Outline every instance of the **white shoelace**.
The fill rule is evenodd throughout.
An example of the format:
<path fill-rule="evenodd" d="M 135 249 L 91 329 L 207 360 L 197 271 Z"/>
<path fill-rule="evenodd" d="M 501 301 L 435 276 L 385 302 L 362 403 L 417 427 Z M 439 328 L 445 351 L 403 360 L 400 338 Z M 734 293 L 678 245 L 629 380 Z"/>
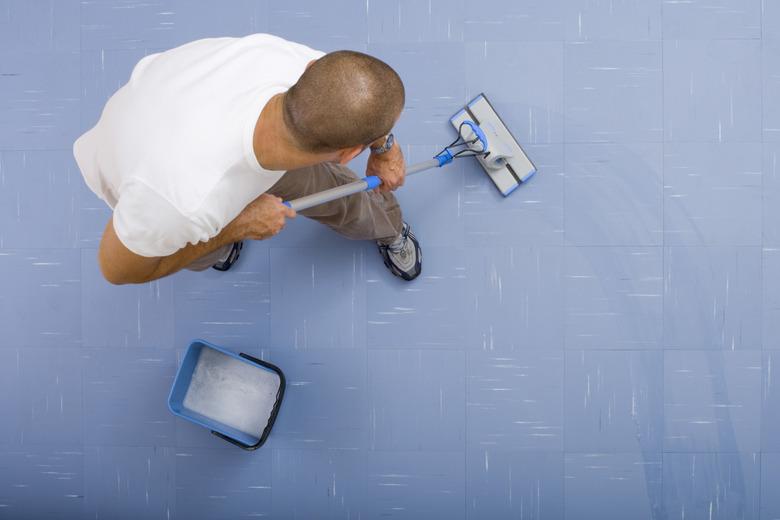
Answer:
<path fill-rule="evenodd" d="M 395 258 L 395 262 L 398 267 L 403 270 L 407 270 L 412 269 L 416 261 L 416 258 L 414 242 L 408 238 L 413 237 L 410 229 L 406 225 L 401 235 L 393 244 L 388 245 L 388 252 Z"/>

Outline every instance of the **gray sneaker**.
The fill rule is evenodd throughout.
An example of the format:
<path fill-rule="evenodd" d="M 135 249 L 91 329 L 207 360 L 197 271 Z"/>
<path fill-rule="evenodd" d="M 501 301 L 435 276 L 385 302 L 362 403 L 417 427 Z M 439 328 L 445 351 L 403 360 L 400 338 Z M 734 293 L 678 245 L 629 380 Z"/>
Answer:
<path fill-rule="evenodd" d="M 378 243 L 379 251 L 383 258 L 384 263 L 391 273 L 407 281 L 411 281 L 420 275 L 421 271 L 421 248 L 409 225 L 404 222 L 402 231 L 398 239 L 390 245 Z"/>

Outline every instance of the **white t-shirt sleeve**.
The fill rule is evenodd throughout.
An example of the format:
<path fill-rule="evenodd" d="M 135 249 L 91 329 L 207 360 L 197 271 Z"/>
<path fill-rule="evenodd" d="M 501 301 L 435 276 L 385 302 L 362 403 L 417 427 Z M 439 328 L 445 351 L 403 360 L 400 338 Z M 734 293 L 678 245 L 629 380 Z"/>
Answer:
<path fill-rule="evenodd" d="M 144 183 L 133 179 L 122 190 L 120 198 L 114 209 L 113 218 L 114 231 L 124 246 L 137 255 L 148 257 L 162 257 L 171 255 L 190 243 L 194 244 L 208 238 L 195 223 L 180 212 L 168 201 Z"/>

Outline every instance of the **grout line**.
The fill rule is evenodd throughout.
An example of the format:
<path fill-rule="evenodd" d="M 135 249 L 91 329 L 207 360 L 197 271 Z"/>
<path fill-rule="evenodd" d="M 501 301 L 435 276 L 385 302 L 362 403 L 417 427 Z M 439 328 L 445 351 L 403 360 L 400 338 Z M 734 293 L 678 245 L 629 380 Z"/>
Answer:
<path fill-rule="evenodd" d="M 660 18 L 661 85 L 661 118 L 662 122 L 661 147 L 661 180 L 660 193 L 661 213 L 660 217 L 661 243 L 661 335 L 660 339 L 661 357 L 661 429 L 661 438 L 660 445 L 661 449 L 660 464 L 660 515 L 666 516 L 664 466 L 665 461 L 664 450 L 664 442 L 666 435 L 666 415 L 665 411 L 666 393 L 665 379 L 666 369 L 666 321 L 665 317 L 666 305 L 666 247 L 665 224 L 665 196 L 666 174 L 665 167 L 666 145 L 666 139 L 665 94 L 665 74 L 664 3 L 663 0 L 660 4 L 661 14 Z"/>
<path fill-rule="evenodd" d="M 84 262 L 85 248 L 78 247 L 80 251 L 79 260 L 79 300 L 78 304 L 81 308 L 81 347 L 79 353 L 79 365 L 81 369 L 81 396 L 82 416 L 80 421 L 82 429 L 81 441 L 82 461 L 82 477 L 86 482 L 87 466 L 87 458 L 86 453 L 87 441 L 85 433 L 88 425 L 86 423 L 86 412 L 85 377 L 85 371 L 83 339 L 84 332 L 83 327 L 84 320 L 83 311 L 83 302 Z M 83 22 L 82 17 L 83 6 L 81 1 L 78 2 L 78 26 L 79 36 L 78 59 L 79 72 L 78 77 L 78 90 L 79 94 L 77 123 L 79 128 L 81 127 L 81 116 L 83 105 L 83 75 L 81 71 L 83 41 L 82 26 Z M 86 504 L 89 500 L 87 487 L 84 484 L 82 491 L 84 505 L 82 509 L 86 512 Z M 76 218 L 76 233 L 77 239 L 80 238 L 80 228 L 78 220 Z M 84 179 L 79 179 L 83 183 Z M 77 205 L 81 208 L 81 203 Z"/>
<path fill-rule="evenodd" d="M 567 166 L 567 149 L 569 145 L 567 141 L 567 87 L 567 57 L 568 43 L 562 41 L 562 117 L 563 121 L 562 134 L 562 160 L 561 169 L 563 173 L 563 181 L 561 197 L 562 235 L 562 245 L 560 270 L 561 284 L 562 289 L 561 294 L 560 312 L 563 320 L 562 347 L 562 374 L 561 393 L 562 397 L 561 410 L 561 436 L 560 440 L 561 464 L 561 480 L 564 505 L 562 506 L 564 518 L 568 516 L 565 505 L 567 496 L 566 461 L 567 456 L 566 443 L 567 422 L 566 417 L 566 392 L 567 382 L 568 344 L 566 332 L 568 294 L 566 281 L 567 265 L 567 249 L 573 245 L 567 243 L 566 228 L 566 193 L 569 180 L 569 174 Z"/>
<path fill-rule="evenodd" d="M 566 463 L 566 408 L 565 404 L 566 399 L 568 348 L 566 336 L 567 306 L 567 293 L 565 279 L 567 268 L 566 264 L 567 258 L 567 248 L 574 246 L 567 243 L 566 232 L 566 191 L 569 178 L 566 159 L 568 143 L 566 134 L 567 124 L 567 91 L 566 87 L 567 69 L 567 57 L 568 43 L 564 41 L 562 45 L 562 135 L 563 143 L 561 147 L 562 160 L 561 169 L 563 173 L 561 200 L 561 208 L 562 244 L 560 272 L 562 291 L 560 312 L 562 316 L 564 332 L 562 338 L 562 377 L 561 390 L 562 394 L 561 413 L 561 446 L 560 450 L 561 456 L 561 473 L 562 493 L 565 504 L 567 494 Z M 564 519 L 568 515 L 564 505 L 563 509 Z"/>
<path fill-rule="evenodd" d="M 761 239 L 759 285 L 762 289 L 761 300 L 761 324 L 762 328 L 761 335 L 761 370 L 758 418 L 758 435 L 759 439 L 758 450 L 758 514 L 761 515 L 763 499 L 762 495 L 763 481 L 762 466 L 763 458 L 762 451 L 764 443 L 764 430 L 763 426 L 764 416 L 764 384 L 766 356 L 764 352 L 766 348 L 763 335 L 764 325 L 763 320 L 765 315 L 763 298 L 764 284 L 764 250 L 765 244 L 764 240 L 765 196 L 766 172 L 764 171 L 765 147 L 766 137 L 764 131 L 765 124 L 764 119 L 764 36 L 763 32 L 764 24 L 765 0 L 761 0 L 760 11 L 760 26 L 759 65 L 760 111 L 761 163 L 761 193 L 760 204 L 761 212 L 759 225 L 761 229 L 760 235 Z"/>

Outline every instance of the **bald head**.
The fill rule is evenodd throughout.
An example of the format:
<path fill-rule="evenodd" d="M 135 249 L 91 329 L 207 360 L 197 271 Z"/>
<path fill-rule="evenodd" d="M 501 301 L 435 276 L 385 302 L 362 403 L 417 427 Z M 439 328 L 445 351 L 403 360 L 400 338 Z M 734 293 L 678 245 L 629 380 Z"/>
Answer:
<path fill-rule="evenodd" d="M 283 112 L 285 124 L 301 149 L 312 152 L 334 151 L 361 145 L 367 145 L 390 132 L 404 105 L 404 86 L 398 74 L 384 62 L 368 55 L 352 51 L 337 51 L 324 56 L 310 65 L 292 88 L 285 94 Z"/>

